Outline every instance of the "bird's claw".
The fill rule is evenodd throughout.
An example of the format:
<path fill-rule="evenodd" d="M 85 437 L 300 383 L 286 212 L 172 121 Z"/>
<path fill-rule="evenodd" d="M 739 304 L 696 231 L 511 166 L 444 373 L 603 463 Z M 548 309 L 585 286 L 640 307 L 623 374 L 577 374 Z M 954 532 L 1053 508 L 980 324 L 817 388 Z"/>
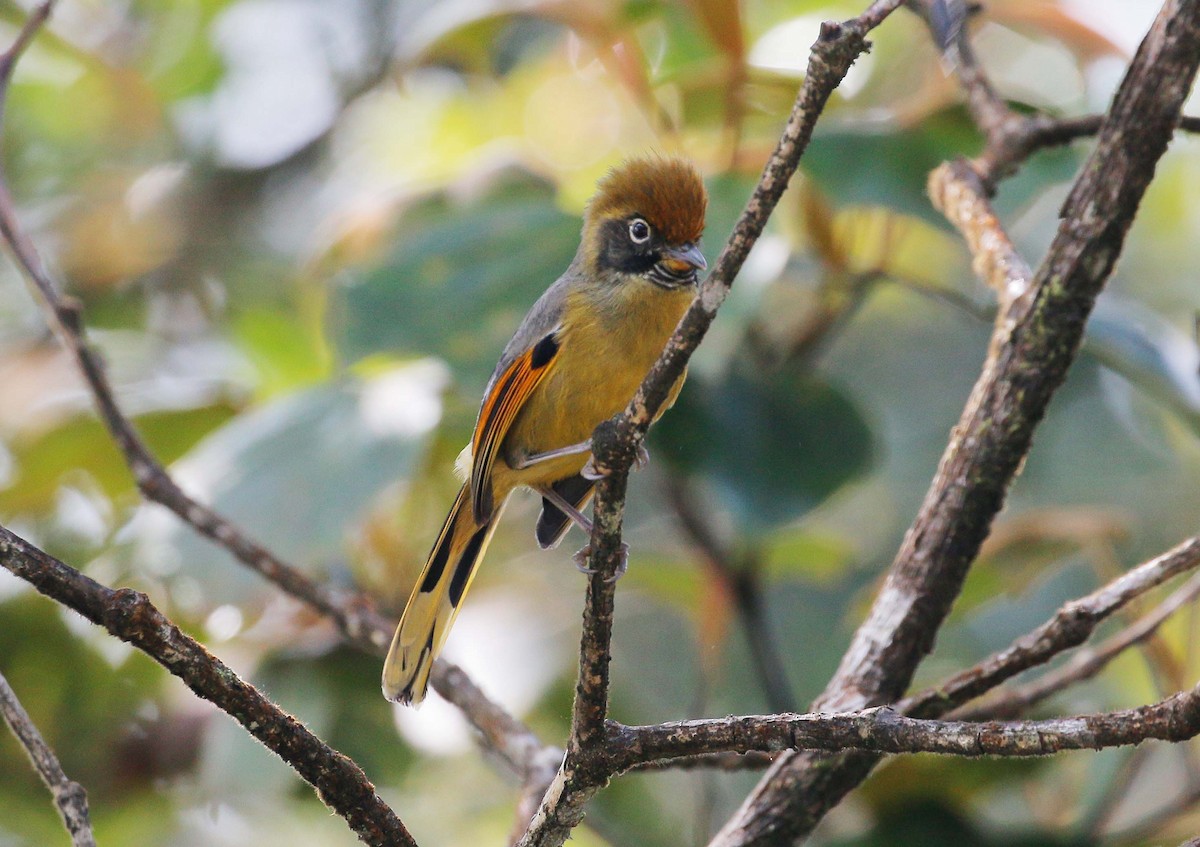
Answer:
<path fill-rule="evenodd" d="M 580 472 L 580 476 L 589 481 L 597 481 L 609 475 L 607 471 L 603 472 L 596 467 L 594 455 L 589 457 L 587 461 Z"/>
<path fill-rule="evenodd" d="M 599 469 L 595 463 L 595 456 L 591 455 L 579 473 L 583 478 L 592 481 L 597 481 L 609 475 L 609 471 Z M 650 453 L 643 443 L 639 443 L 636 450 L 636 454 L 633 464 L 633 468 L 640 471 L 649 465 Z"/>
<path fill-rule="evenodd" d="M 587 563 L 592 551 L 590 542 L 574 554 L 572 558 L 579 571 L 589 576 L 596 574 L 598 569 L 589 567 Z M 618 565 L 613 575 L 605 580 L 606 583 L 614 582 L 624 575 L 628 568 L 629 547 L 625 542 L 621 542 L 619 549 L 619 560 Z"/>

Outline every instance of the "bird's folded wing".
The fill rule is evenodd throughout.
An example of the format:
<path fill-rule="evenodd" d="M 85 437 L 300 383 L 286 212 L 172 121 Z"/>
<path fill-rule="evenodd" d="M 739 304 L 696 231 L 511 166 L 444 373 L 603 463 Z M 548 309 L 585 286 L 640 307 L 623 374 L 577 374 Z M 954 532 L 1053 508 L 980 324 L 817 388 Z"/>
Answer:
<path fill-rule="evenodd" d="M 534 390 L 552 368 L 559 347 L 556 328 L 519 356 L 494 380 L 493 387 L 484 401 L 472 440 L 472 464 L 470 478 L 473 512 L 476 524 L 482 526 L 490 517 L 494 509 L 491 474 L 494 461 L 511 425 Z"/>

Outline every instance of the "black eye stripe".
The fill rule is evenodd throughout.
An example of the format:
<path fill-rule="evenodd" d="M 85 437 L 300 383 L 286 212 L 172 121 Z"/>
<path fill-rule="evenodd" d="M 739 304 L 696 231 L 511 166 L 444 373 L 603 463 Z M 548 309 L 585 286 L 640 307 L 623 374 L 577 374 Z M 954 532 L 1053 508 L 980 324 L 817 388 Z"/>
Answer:
<path fill-rule="evenodd" d="M 650 225 L 639 216 L 632 214 L 627 217 L 610 219 L 604 222 L 601 233 L 597 266 L 601 270 L 614 270 L 622 273 L 645 274 L 660 258 L 653 246 L 654 233 L 650 229 Z M 641 243 L 635 242 L 630 231 L 630 224 L 639 219 L 647 226 L 648 232 L 646 240 Z"/>

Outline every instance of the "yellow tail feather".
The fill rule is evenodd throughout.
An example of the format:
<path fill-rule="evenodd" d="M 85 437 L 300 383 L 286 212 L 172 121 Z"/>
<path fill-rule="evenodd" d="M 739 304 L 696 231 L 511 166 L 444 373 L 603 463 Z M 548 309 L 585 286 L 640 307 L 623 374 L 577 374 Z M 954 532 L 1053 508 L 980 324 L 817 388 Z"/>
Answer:
<path fill-rule="evenodd" d="M 464 484 L 445 522 L 401 617 L 384 665 L 382 683 L 383 694 L 388 700 L 416 705 L 424 699 L 433 662 L 441 651 L 453 622 L 485 552 L 503 508 L 502 502 L 484 526 L 477 526 L 474 522 L 468 485 Z"/>

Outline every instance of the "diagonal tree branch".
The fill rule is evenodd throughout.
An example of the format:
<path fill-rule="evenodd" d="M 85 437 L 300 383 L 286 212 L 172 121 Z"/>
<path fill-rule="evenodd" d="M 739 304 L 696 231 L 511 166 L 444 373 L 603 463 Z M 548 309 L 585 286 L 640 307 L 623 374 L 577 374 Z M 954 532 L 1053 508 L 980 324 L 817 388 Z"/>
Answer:
<path fill-rule="evenodd" d="M 1028 291 L 1033 277 L 1033 271 L 1015 248 L 987 198 L 987 190 L 978 172 L 967 162 L 960 160 L 938 166 L 929 176 L 927 188 L 932 203 L 962 235 L 972 256 L 972 267 L 978 277 L 996 293 L 1001 305 L 998 315 L 1010 311 L 1011 303 Z"/>
<path fill-rule="evenodd" d="M 96 843 L 90 822 L 86 791 L 81 785 L 66 776 L 57 757 L 40 733 L 6 679 L 0 674 L 0 713 L 11 730 L 28 755 L 37 773 L 52 795 L 64 825 L 71 837 L 74 847 L 95 847 Z"/>
<path fill-rule="evenodd" d="M 782 714 L 670 722 L 651 726 L 632 727 L 606 720 L 603 746 L 583 748 L 580 753 L 591 776 L 601 784 L 626 770 L 684 766 L 753 767 L 784 750 L 835 751 L 858 750 L 867 765 L 882 753 L 935 753 L 964 756 L 1043 756 L 1067 750 L 1139 744 L 1150 739 L 1184 741 L 1200 733 L 1200 686 L 1152 705 L 1122 711 L 1049 720 L 986 723 L 933 719 L 1010 677 L 1086 640 L 1099 624 L 1139 596 L 1173 578 L 1200 567 L 1200 538 L 1192 538 L 1121 576 L 1083 598 L 1067 603 L 1045 624 L 967 672 L 960 673 L 942 685 L 891 706 L 838 714 Z M 1200 592 L 1200 580 L 1194 579 L 1133 633 L 1117 637 L 1127 647 L 1134 637 L 1145 637 L 1162 619 Z M 555 789 L 572 790 L 565 777 L 554 784 Z"/>
<path fill-rule="evenodd" d="M 1147 614 L 1092 648 L 1081 650 L 1068 662 L 1025 685 L 998 692 L 997 696 L 969 706 L 958 708 L 949 713 L 956 719 L 968 720 L 1008 719 L 1022 714 L 1030 707 L 1076 683 L 1095 676 L 1114 659 L 1130 648 L 1151 638 L 1162 624 L 1177 612 L 1200 597 L 1200 574 L 1193 577 Z"/>
<path fill-rule="evenodd" d="M 1040 149 L 1068 144 L 1077 139 L 1096 135 L 1102 127 L 1105 115 L 1061 118 L 1041 113 L 1028 114 L 1013 109 L 995 87 L 979 61 L 969 40 L 965 17 L 974 10 L 964 10 L 965 0 L 910 0 L 908 7 L 924 18 L 936 43 L 942 47 L 946 63 L 963 89 L 967 110 L 985 138 L 984 150 L 973 162 L 990 194 L 997 181 L 1016 172 L 1024 160 Z M 1188 132 L 1200 132 L 1200 117 L 1181 117 L 1178 128 Z"/>
<path fill-rule="evenodd" d="M 1004 681 L 1024 671 L 1047 662 L 1055 656 L 1088 640 L 1099 624 L 1141 595 L 1175 577 L 1200 567 L 1200 537 L 1193 537 L 1165 553 L 1127 572 L 1088 595 L 1065 604 L 1050 619 L 1003 650 L 938 685 L 900 701 L 896 710 L 915 717 L 932 717 L 945 714 L 991 690 Z"/>
<path fill-rule="evenodd" d="M 607 475 L 599 481 L 594 506 L 594 525 L 588 564 L 593 571 L 586 597 L 572 728 L 564 762 L 520 844 L 524 847 L 562 844 L 582 818 L 584 805 L 609 779 L 603 761 L 603 727 L 606 720 L 615 583 L 625 549 L 621 531 L 628 473 L 651 422 L 711 324 L 734 279 L 787 186 L 810 139 L 818 116 L 856 58 L 868 49 L 866 35 L 902 5 L 902 0 L 875 0 L 862 15 L 843 23 L 825 22 L 812 49 L 805 78 L 777 147 L 767 162 L 756 189 L 693 302 L 624 413 L 599 426 L 593 437 L 594 465 Z"/>
<path fill-rule="evenodd" d="M 44 594 L 69 608 L 150 656 L 200 696 L 220 707 L 313 786 L 321 800 L 343 818 L 364 843 L 381 847 L 417 846 L 399 818 L 376 794 L 373 786 L 355 763 L 314 736 L 301 722 L 286 714 L 193 639 L 183 633 L 141 593 L 131 589 L 110 589 L 22 540 L 5 528 L 0 526 L 0 565 Z"/>
<path fill-rule="evenodd" d="M 384 656 L 392 635 L 393 623 L 377 613 L 369 596 L 317 582 L 258 543 L 229 520 L 187 495 L 176 483 L 140 437 L 130 420 L 122 413 L 105 372 L 102 356 L 88 341 L 79 302 L 59 291 L 34 245 L 20 225 L 4 172 L 0 165 L 0 236 L 33 286 L 56 335 L 73 356 L 96 405 L 99 416 L 114 440 L 145 499 L 163 505 L 203 536 L 230 552 L 236 559 L 284 591 L 333 621 L 348 643 L 372 655 Z M 433 689 L 463 712 L 484 741 L 524 781 L 532 771 L 544 773 L 546 759 L 560 756 L 553 747 L 542 744 L 530 729 L 487 697 L 461 669 L 441 659 L 435 664 L 431 678 Z M 48 0 L 35 10 L 8 51 L 0 55 L 0 130 L 9 86 L 16 62 L 51 12 L 56 0 Z"/>
<path fill-rule="evenodd" d="M 859 627 L 839 669 L 815 705 L 820 710 L 850 711 L 899 699 L 932 644 L 1031 444 L 1033 433 L 1076 353 L 1088 315 L 1115 262 L 1142 197 L 1174 131 L 1200 61 L 1200 1 L 1168 0 L 1132 61 L 1102 127 L 1097 146 L 1085 164 L 1062 211 L 1063 220 L 1027 295 L 1013 300 L 1002 316 L 980 377 L 957 424 L 927 496 L 864 623 Z M 876 758 L 855 752 L 833 760 L 819 754 L 784 754 L 713 842 L 713 847 L 791 844 L 805 836 L 838 800 L 865 778 Z"/>

